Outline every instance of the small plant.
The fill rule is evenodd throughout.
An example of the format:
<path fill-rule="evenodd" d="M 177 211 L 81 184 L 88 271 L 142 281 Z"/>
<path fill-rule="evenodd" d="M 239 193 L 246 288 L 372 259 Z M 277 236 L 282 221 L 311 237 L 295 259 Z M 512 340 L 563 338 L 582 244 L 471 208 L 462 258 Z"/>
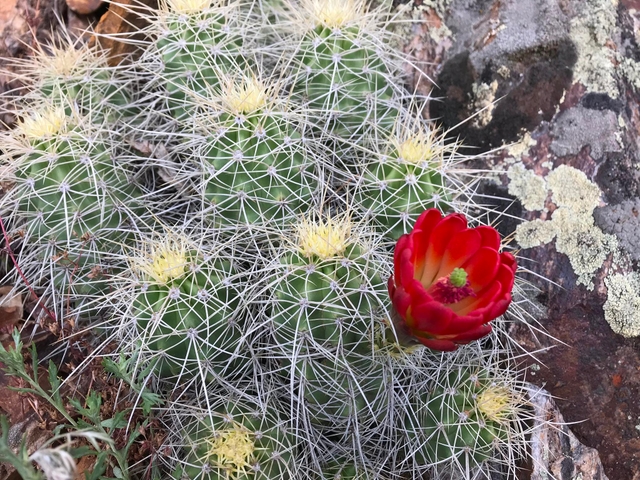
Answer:
<path fill-rule="evenodd" d="M 55 439 L 84 439 L 89 445 L 70 445 L 66 451 L 62 450 L 58 452 L 40 450 L 28 457 L 23 442 L 20 446 L 18 453 L 14 454 L 8 442 L 9 427 L 5 416 L 1 418 L 2 436 L 0 440 L 0 459 L 12 464 L 24 479 L 39 479 L 43 477 L 34 469 L 30 462 L 34 461 L 38 463 L 48 478 L 73 478 L 75 463 L 69 459 L 87 456 L 96 456 L 94 468 L 86 480 L 106 479 L 109 471 L 113 474 L 113 478 L 126 479 L 132 478 L 128 452 L 140 434 L 140 428 L 148 424 L 148 419 L 128 431 L 128 437 L 124 446 L 117 446 L 114 437 L 116 431 L 128 427 L 131 411 L 126 409 L 116 411 L 113 417 L 105 418 L 102 409 L 102 399 L 99 393 L 90 390 L 83 400 L 63 396 L 63 384 L 58 375 L 58 369 L 53 361 L 49 361 L 46 381 L 39 377 L 40 368 L 35 343 L 30 350 L 31 362 L 30 369 L 32 373 L 27 372 L 20 334 L 16 329 L 13 335 L 14 348 L 6 349 L 0 344 L 0 362 L 5 373 L 18 379 L 26 386 L 12 388 L 20 393 L 36 396 L 54 409 L 68 423 L 57 425 L 53 432 Z M 159 403 L 159 397 L 141 389 L 146 414 Z M 118 364 L 111 361 L 111 366 L 122 372 L 127 371 L 127 359 Z M 67 476 L 57 477 L 51 475 L 56 468 L 59 475 Z M 48 383 L 48 389 L 41 386 Z"/>

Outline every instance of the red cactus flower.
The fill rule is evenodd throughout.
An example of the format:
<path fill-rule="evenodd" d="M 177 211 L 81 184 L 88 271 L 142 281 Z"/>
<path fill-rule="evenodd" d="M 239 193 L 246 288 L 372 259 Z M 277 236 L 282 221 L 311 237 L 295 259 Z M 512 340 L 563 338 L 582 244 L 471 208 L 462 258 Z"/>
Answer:
<path fill-rule="evenodd" d="M 444 217 L 437 209 L 428 209 L 418 219 L 411 233 L 403 235 L 396 244 L 394 255 L 394 273 L 388 281 L 389 294 L 403 328 L 427 347 L 442 351 L 456 350 L 458 344 L 465 344 L 478 339 L 491 332 L 491 321 L 506 311 L 512 299 L 511 294 L 517 265 L 514 257 L 509 253 L 500 253 L 500 236 L 494 228 L 487 226 L 468 228 L 466 218 L 460 214 L 451 214 Z"/>

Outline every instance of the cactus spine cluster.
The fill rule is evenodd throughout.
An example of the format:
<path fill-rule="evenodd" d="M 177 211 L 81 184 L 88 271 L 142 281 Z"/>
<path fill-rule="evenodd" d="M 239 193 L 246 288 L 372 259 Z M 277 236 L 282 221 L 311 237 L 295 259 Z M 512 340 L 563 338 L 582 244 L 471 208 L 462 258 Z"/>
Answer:
<path fill-rule="evenodd" d="M 204 0 L 167 0 L 150 16 L 142 53 L 126 70 L 112 69 L 94 52 L 68 45 L 25 65 L 25 77 L 34 77 L 38 65 L 52 65 L 48 72 L 32 81 L 28 96 L 16 101 L 19 127 L 6 135 L 9 147 L 3 157 L 14 183 L 0 205 L 15 247 L 22 243 L 16 266 L 61 314 L 85 312 L 84 326 L 93 327 L 122 354 L 136 359 L 132 377 L 140 376 L 166 400 L 172 453 L 163 470 L 180 479 L 415 478 L 449 467 L 453 478 L 473 478 L 506 450 L 510 459 L 521 453 L 523 429 L 518 427 L 522 402 L 512 377 L 500 381 L 495 357 L 509 358 L 509 350 L 476 343 L 446 357 L 414 344 L 394 325 L 386 289 L 393 266 L 390 243 L 409 230 L 422 210 L 434 206 L 468 213 L 475 174 L 457 168 L 460 159 L 403 89 L 402 57 L 389 46 L 385 8 L 370 10 L 359 0 L 286 0 L 280 5 Z M 90 294 L 94 309 L 84 306 L 81 296 Z"/>

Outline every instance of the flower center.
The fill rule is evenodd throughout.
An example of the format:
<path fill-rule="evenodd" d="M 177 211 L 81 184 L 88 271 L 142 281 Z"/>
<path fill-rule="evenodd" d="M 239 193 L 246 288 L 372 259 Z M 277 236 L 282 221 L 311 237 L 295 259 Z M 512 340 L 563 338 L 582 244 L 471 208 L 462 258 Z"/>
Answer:
<path fill-rule="evenodd" d="M 441 278 L 430 288 L 430 294 L 438 301 L 444 304 L 454 304 L 468 297 L 476 295 L 470 285 L 467 272 L 461 268 L 456 268 L 446 277 Z"/>
<path fill-rule="evenodd" d="M 160 284 L 167 284 L 172 280 L 181 277 L 189 263 L 187 256 L 187 248 L 184 239 L 170 237 L 161 242 L 150 244 L 150 251 L 148 250 L 143 257 L 134 258 L 133 260 L 140 271 Z"/>
<path fill-rule="evenodd" d="M 360 18 L 363 13 L 363 2 L 358 0 L 310 0 L 307 5 L 307 9 L 311 12 L 316 25 L 322 25 L 329 28 L 339 28 L 351 22 Z"/>
<path fill-rule="evenodd" d="M 429 161 L 433 155 L 432 146 L 423 135 L 417 135 L 407 139 L 403 142 L 397 142 L 397 156 L 407 162 L 417 164 L 423 161 Z"/>
<path fill-rule="evenodd" d="M 234 428 L 217 432 L 214 437 L 208 440 L 211 446 L 209 450 L 209 455 L 217 458 L 209 463 L 225 468 L 232 468 L 237 473 L 246 472 L 247 467 L 250 467 L 250 460 L 252 459 L 255 449 L 254 442 L 249 431 L 243 427 L 234 426 Z"/>

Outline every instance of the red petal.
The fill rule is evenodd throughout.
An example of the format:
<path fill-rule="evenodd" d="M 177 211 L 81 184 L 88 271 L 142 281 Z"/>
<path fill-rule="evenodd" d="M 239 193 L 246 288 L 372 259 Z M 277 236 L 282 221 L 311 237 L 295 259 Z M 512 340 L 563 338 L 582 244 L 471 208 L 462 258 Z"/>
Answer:
<path fill-rule="evenodd" d="M 459 316 L 465 316 L 473 312 L 480 310 L 493 302 L 500 299 L 503 292 L 503 288 L 501 282 L 495 281 L 478 293 L 476 297 L 470 297 L 450 306 Z M 483 312 L 479 312 L 480 315 Z"/>
<path fill-rule="evenodd" d="M 407 311 L 412 301 L 412 297 L 401 287 L 394 289 L 394 293 L 391 298 L 394 307 L 399 315 L 404 319 L 406 318 Z"/>
<path fill-rule="evenodd" d="M 466 229 L 466 219 L 463 215 L 457 214 L 450 214 L 433 228 L 425 256 L 425 263 L 424 270 L 421 276 L 417 277 L 426 288 L 432 284 L 435 279 L 435 275 L 439 271 L 442 260 L 448 244 L 452 237 L 457 233 Z"/>
<path fill-rule="evenodd" d="M 387 284 L 389 297 L 392 298 L 393 298 L 395 290 L 396 290 L 394 279 L 393 275 L 391 275 L 389 279 Z"/>
<path fill-rule="evenodd" d="M 483 323 L 487 323 L 484 317 L 481 313 L 476 313 L 476 311 L 472 311 L 471 315 L 461 316 L 454 316 L 447 330 L 447 332 L 442 334 L 447 336 L 461 334 L 476 328 Z"/>
<path fill-rule="evenodd" d="M 492 330 L 491 325 L 485 325 L 481 325 L 473 329 L 463 333 L 451 339 L 453 341 L 457 343 L 467 343 L 472 341 L 477 340 L 489 334 Z"/>
<path fill-rule="evenodd" d="M 411 234 L 414 240 L 415 266 L 415 272 L 416 278 L 421 278 L 425 263 L 425 256 L 429 243 L 429 239 L 433 230 L 442 220 L 442 215 L 440 211 L 436 209 L 428 209 L 420 215 Z"/>
<path fill-rule="evenodd" d="M 507 265 L 503 263 L 500 266 L 496 275 L 496 279 L 502 284 L 503 288 L 503 292 L 510 292 L 512 291 L 515 278 L 514 270 L 513 270 L 511 265 Z"/>
<path fill-rule="evenodd" d="M 433 350 L 442 351 L 453 351 L 457 349 L 457 345 L 449 340 L 425 339 L 427 338 L 416 337 L 422 344 L 429 348 Z"/>
<path fill-rule="evenodd" d="M 436 279 L 448 276 L 454 269 L 461 266 L 475 254 L 481 247 L 481 234 L 475 229 L 465 229 L 455 234 L 450 240 L 446 248 L 439 270 L 435 276 Z"/>
<path fill-rule="evenodd" d="M 501 258 L 501 262 L 504 266 L 505 265 L 515 273 L 517 269 L 517 263 L 515 258 L 512 254 L 507 252 L 504 252 L 500 254 Z"/>
<path fill-rule="evenodd" d="M 482 246 L 491 248 L 495 250 L 499 250 L 501 242 L 500 236 L 498 232 L 492 227 L 486 226 L 481 226 L 474 229 L 481 234 L 482 238 Z"/>
<path fill-rule="evenodd" d="M 431 208 L 426 210 L 419 216 L 414 225 L 413 231 L 417 230 L 430 231 L 442 218 L 442 214 L 439 210 L 435 208 Z"/>
<path fill-rule="evenodd" d="M 414 281 L 414 267 L 411 250 L 407 248 L 402 253 L 396 260 L 395 268 L 396 274 L 395 278 L 396 286 L 401 286 L 408 290 L 407 285 Z"/>
<path fill-rule="evenodd" d="M 487 247 L 481 247 L 478 251 L 467 263 L 462 266 L 466 271 L 468 275 L 468 280 L 472 289 L 477 293 L 490 283 L 495 277 L 500 265 L 500 256 L 497 251 Z"/>
<path fill-rule="evenodd" d="M 411 321 L 408 325 L 411 329 L 420 332 L 431 335 L 440 334 L 447 331 L 454 315 L 451 310 L 440 303 L 435 301 L 430 301 L 418 304 L 414 301 L 412 304 L 409 314 Z"/>
<path fill-rule="evenodd" d="M 400 237 L 396 244 L 394 251 L 394 274 L 397 284 L 401 284 L 401 278 L 399 268 L 400 263 L 399 261 L 400 257 L 407 254 L 404 253 L 407 249 L 412 243 L 410 239 L 409 235 L 405 234 Z"/>
<path fill-rule="evenodd" d="M 509 292 L 505 297 L 505 298 L 493 304 L 492 303 L 490 314 L 491 319 L 494 319 L 502 315 L 507 311 L 510 304 L 512 300 L 512 296 Z"/>

